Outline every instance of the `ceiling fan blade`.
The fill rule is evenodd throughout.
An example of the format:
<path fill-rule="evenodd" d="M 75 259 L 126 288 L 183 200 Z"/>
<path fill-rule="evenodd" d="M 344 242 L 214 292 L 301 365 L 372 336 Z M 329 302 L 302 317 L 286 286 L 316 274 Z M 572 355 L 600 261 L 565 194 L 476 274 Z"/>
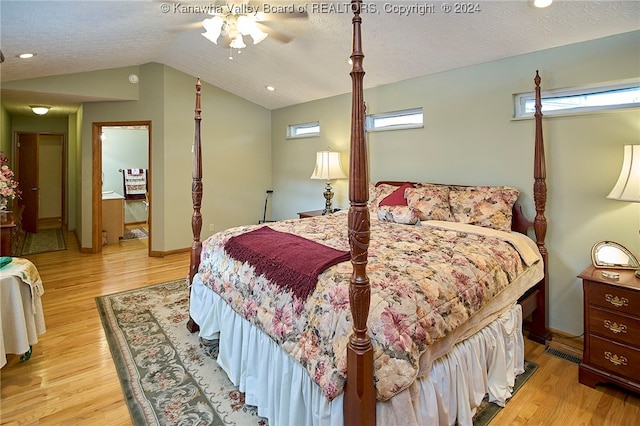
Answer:
<path fill-rule="evenodd" d="M 199 22 L 195 22 L 181 25 L 170 28 L 166 31 L 173 32 L 182 32 L 196 29 L 203 28 L 203 21 L 197 21 Z"/>
<path fill-rule="evenodd" d="M 292 41 L 293 37 L 277 30 L 261 22 L 256 22 L 256 23 L 260 29 L 268 34 L 268 36 L 284 44 L 286 44 Z"/>
<path fill-rule="evenodd" d="M 306 11 L 300 12 L 295 11 L 293 12 L 280 12 L 282 13 L 276 12 L 267 13 L 261 12 L 265 9 L 260 9 L 262 11 L 257 14 L 257 19 L 260 21 L 278 21 L 292 19 L 308 19 L 308 14 Z"/>

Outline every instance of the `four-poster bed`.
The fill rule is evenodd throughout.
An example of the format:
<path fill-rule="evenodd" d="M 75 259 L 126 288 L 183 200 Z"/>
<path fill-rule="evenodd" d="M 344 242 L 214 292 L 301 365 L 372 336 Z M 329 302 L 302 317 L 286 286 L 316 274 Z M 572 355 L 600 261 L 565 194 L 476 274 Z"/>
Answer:
<path fill-rule="evenodd" d="M 548 337 L 546 304 L 547 284 L 546 220 L 544 214 L 546 199 L 544 150 L 541 127 L 540 78 L 535 74 L 536 92 L 534 182 L 535 221 L 526 220 L 516 201 L 518 191 L 508 187 L 471 187 L 423 183 L 383 182 L 374 187 L 368 181 L 365 141 L 360 1 L 353 1 L 352 112 L 349 179 L 350 211 L 326 216 L 233 228 L 200 242 L 202 186 L 200 82 L 196 86 L 196 106 L 192 188 L 193 208 L 192 222 L 193 238 L 189 276 L 191 299 L 189 331 L 199 331 L 205 339 L 220 338 L 219 364 L 246 395 L 247 403 L 257 405 L 260 413 L 276 424 L 287 424 L 294 420 L 306 424 L 393 424 L 467 423 L 483 396 L 487 391 L 501 404 L 509 397 L 515 374 L 522 372 L 523 350 L 520 329 L 522 318 L 530 317 L 529 338 L 543 344 Z M 313 286 L 301 290 L 299 281 L 278 283 L 292 276 L 307 276 L 302 267 L 314 260 L 287 259 L 292 263 L 264 269 L 273 262 L 268 244 L 284 241 L 281 257 L 287 257 L 286 246 L 291 245 L 298 255 L 328 251 L 341 255 L 315 269 Z M 432 217 L 423 209 L 439 196 L 468 202 L 450 218 Z M 400 187 L 405 199 L 417 198 L 416 208 L 404 204 L 381 215 L 382 201 L 396 192 Z M 489 221 L 475 226 L 467 211 L 480 204 L 484 210 L 490 204 L 504 207 L 489 214 Z M 443 371 L 449 369 L 474 370 L 472 359 L 481 358 L 490 370 L 449 379 Z M 521 235 L 533 226 L 536 242 Z M 419 223 L 398 220 L 406 212 Z M 443 388 L 470 388 L 445 395 Z M 485 248 L 470 250 L 476 243 Z"/>

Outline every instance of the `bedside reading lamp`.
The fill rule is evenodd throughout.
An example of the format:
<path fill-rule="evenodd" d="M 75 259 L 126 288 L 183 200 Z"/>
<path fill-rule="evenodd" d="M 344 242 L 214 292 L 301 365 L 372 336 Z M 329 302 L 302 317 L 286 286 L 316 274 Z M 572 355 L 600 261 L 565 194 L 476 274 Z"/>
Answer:
<path fill-rule="evenodd" d="M 326 201 L 323 215 L 333 213 L 332 204 L 333 193 L 331 186 L 331 179 L 344 179 L 347 177 L 342 168 L 340 156 L 340 152 L 321 151 L 316 154 L 316 162 L 314 170 L 311 176 L 311 179 L 323 179 L 327 181 L 323 195 Z"/>
<path fill-rule="evenodd" d="M 616 200 L 640 203 L 640 145 L 624 145 L 624 155 L 622 167 L 619 177 L 614 187 L 606 198 Z M 636 269 L 635 275 L 640 278 L 640 269 Z"/>

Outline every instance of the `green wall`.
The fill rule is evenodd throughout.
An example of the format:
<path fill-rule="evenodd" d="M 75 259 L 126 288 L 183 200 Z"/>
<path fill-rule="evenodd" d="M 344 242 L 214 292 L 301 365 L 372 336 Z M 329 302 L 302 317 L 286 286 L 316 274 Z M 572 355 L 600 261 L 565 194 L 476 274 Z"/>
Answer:
<path fill-rule="evenodd" d="M 424 108 L 424 128 L 370 133 L 368 137 L 370 180 L 406 180 L 469 184 L 510 185 L 520 189 L 526 213 L 533 218 L 533 155 L 534 121 L 513 119 L 513 94 L 533 91 L 535 70 L 540 70 L 543 90 L 575 87 L 640 77 L 640 32 L 633 32 L 450 71 L 366 90 L 365 97 L 368 114 L 417 107 Z M 640 144 L 640 109 L 624 110 L 544 119 L 544 137 L 546 142 L 548 195 L 546 215 L 548 219 L 547 247 L 549 252 L 550 284 L 550 326 L 578 336 L 582 329 L 582 288 L 577 276 L 589 263 L 592 244 L 602 240 L 615 240 L 640 255 L 640 205 L 605 199 L 618 177 L 622 161 L 623 144 Z M 274 218 L 279 219 L 296 217 L 296 212 L 323 208 L 322 193 L 324 182 L 310 180 L 316 152 L 329 146 L 342 152 L 345 169 L 348 164 L 348 142 L 350 131 L 350 94 L 272 111 L 272 123 L 274 202 Z M 314 138 L 286 140 L 286 125 L 320 120 L 321 136 Z M 339 181 L 334 184 L 336 205 L 348 209 L 346 182 Z M 363 68 L 367 71 L 366 48 Z"/>

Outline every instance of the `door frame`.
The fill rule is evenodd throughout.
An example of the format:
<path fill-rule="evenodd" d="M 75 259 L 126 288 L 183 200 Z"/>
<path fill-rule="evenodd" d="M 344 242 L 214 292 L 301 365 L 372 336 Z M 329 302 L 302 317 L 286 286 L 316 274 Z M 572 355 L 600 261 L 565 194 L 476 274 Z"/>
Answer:
<path fill-rule="evenodd" d="M 115 122 L 92 122 L 92 230 L 91 230 L 92 242 L 91 253 L 102 253 L 102 142 L 102 128 L 107 127 L 130 126 L 146 126 L 148 130 L 148 165 L 147 182 L 149 195 L 149 203 L 147 212 L 148 216 L 149 237 L 148 244 L 148 255 L 151 256 L 152 252 L 152 194 L 152 136 L 152 121 L 119 121 Z"/>
<path fill-rule="evenodd" d="M 67 219 L 67 207 L 66 203 L 67 199 L 66 195 L 67 179 L 67 164 L 66 160 L 67 156 L 67 138 L 65 133 L 55 132 L 41 132 L 15 131 L 13 139 L 14 167 L 16 174 L 16 179 L 20 182 L 20 174 L 25 172 L 20 170 L 20 157 L 21 153 L 20 140 L 21 135 L 31 134 L 36 136 L 37 153 L 36 162 L 36 173 L 39 177 L 40 166 L 39 149 L 41 136 L 52 136 L 60 138 L 61 152 L 61 186 L 60 191 L 61 199 L 60 224 L 63 229 L 67 229 L 68 224 Z M 36 205 L 36 232 L 38 228 L 39 218 L 39 205 Z M 38 201 L 39 199 L 40 183 L 38 178 L 37 187 L 38 185 Z M 30 189 L 21 188 L 23 192 Z"/>

